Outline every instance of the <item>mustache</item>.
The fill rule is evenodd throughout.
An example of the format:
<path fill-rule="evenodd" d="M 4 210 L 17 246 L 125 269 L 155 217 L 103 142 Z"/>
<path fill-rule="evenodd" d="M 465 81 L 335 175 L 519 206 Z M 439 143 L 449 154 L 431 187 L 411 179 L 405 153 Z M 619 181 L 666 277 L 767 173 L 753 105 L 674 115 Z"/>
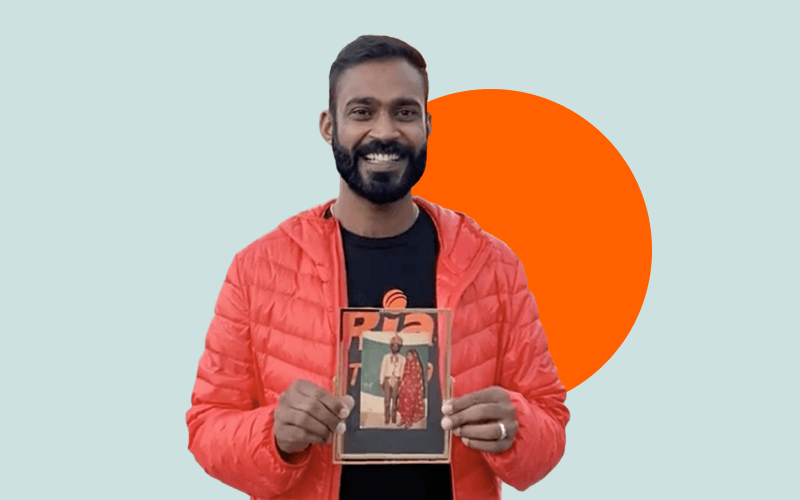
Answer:
<path fill-rule="evenodd" d="M 363 157 L 369 154 L 383 154 L 396 155 L 402 158 L 411 157 L 413 154 L 413 150 L 409 147 L 395 141 L 384 142 L 376 141 L 371 142 L 371 143 L 359 146 L 354 149 L 352 153 L 353 158 Z"/>

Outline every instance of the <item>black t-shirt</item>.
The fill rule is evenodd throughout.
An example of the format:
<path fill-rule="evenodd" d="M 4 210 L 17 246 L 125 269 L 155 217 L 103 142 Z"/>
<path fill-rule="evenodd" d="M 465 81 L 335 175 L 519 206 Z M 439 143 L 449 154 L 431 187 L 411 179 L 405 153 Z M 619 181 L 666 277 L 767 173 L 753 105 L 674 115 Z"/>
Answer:
<path fill-rule="evenodd" d="M 350 307 L 382 307 L 383 296 L 388 290 L 399 289 L 406 295 L 408 308 L 436 308 L 435 283 L 438 240 L 435 227 L 430 216 L 422 209 L 417 220 L 409 230 L 397 236 L 389 238 L 364 238 L 342 229 L 346 267 L 348 292 L 348 303 Z M 452 499 L 451 473 L 449 464 L 394 464 L 390 465 L 344 465 L 342 471 L 340 499 L 345 500 L 378 499 L 421 500 L 425 499 L 446 500 Z M 441 405 L 440 401 L 431 400 L 429 405 Z"/>

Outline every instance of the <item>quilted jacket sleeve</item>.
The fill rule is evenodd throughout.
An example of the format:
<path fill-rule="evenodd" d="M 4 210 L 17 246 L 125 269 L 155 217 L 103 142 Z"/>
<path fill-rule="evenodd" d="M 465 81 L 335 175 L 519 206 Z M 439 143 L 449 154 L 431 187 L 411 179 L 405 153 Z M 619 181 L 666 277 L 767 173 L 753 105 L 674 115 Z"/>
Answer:
<path fill-rule="evenodd" d="M 272 434 L 274 409 L 277 405 L 277 396 L 267 397 L 257 381 L 253 355 L 251 349 L 246 290 L 243 286 L 239 269 L 238 255 L 228 272 L 217 301 L 214 315 L 206 337 L 205 348 L 200 360 L 190 408 L 186 415 L 189 437 L 189 448 L 197 461 L 209 475 L 232 487 L 256 497 L 267 498 L 283 493 L 295 485 L 307 469 L 310 455 L 308 448 L 288 464 L 280 456 Z"/>
<path fill-rule="evenodd" d="M 528 289 L 524 269 L 521 262 L 516 258 L 515 272 L 509 281 L 510 287 L 504 301 L 504 320 L 501 349 L 502 357 L 499 364 L 499 385 L 507 390 L 512 402 L 516 408 L 519 427 L 513 446 L 508 450 L 500 454 L 483 453 L 485 459 L 500 479 L 520 491 L 524 490 L 544 478 L 556 465 L 563 455 L 565 447 L 565 429 L 570 416 L 565 404 L 566 390 L 558 378 L 557 371 L 548 350 L 547 339 L 540 320 L 534 297 Z"/>

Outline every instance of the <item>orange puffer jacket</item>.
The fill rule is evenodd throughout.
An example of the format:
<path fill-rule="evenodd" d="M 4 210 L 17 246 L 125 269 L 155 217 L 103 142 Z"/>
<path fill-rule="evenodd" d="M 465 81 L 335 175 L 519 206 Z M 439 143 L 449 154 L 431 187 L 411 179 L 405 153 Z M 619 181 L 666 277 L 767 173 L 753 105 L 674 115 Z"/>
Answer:
<path fill-rule="evenodd" d="M 338 220 L 324 215 L 331 201 L 293 217 L 237 254 L 224 281 L 209 328 L 192 396 L 192 405 L 186 415 L 190 451 L 209 475 L 258 499 L 338 499 L 341 467 L 332 463 L 331 445 L 311 445 L 289 464 L 280 457 L 273 438 L 273 414 L 280 394 L 296 379 L 303 378 L 331 391 L 336 370 L 338 310 L 347 305 L 343 253 Z M 506 389 L 516 409 L 520 429 L 510 450 L 496 454 L 474 451 L 453 437 L 451 461 L 454 500 L 501 498 L 501 480 L 519 490 L 527 489 L 553 469 L 563 455 L 569 413 L 564 404 L 566 393 L 552 361 L 533 296 L 528 290 L 522 263 L 504 243 L 482 231 L 472 219 L 416 197 L 414 201 L 431 215 L 438 231 L 440 246 L 436 283 L 437 307 L 453 310 L 451 373 L 456 397 L 496 384 Z"/>

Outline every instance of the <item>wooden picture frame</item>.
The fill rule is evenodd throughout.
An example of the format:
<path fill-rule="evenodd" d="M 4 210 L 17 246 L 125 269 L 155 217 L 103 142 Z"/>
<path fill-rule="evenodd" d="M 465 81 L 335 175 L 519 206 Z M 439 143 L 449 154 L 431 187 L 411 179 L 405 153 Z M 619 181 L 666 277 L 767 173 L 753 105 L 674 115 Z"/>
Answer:
<path fill-rule="evenodd" d="M 450 463 L 450 432 L 441 428 L 441 404 L 452 397 L 453 381 L 450 374 L 451 311 L 444 309 L 405 309 L 343 308 L 340 315 L 337 376 L 334 380 L 334 393 L 339 397 L 350 394 L 357 402 L 346 422 L 347 431 L 333 439 L 333 462 L 339 464 L 414 463 Z"/>

